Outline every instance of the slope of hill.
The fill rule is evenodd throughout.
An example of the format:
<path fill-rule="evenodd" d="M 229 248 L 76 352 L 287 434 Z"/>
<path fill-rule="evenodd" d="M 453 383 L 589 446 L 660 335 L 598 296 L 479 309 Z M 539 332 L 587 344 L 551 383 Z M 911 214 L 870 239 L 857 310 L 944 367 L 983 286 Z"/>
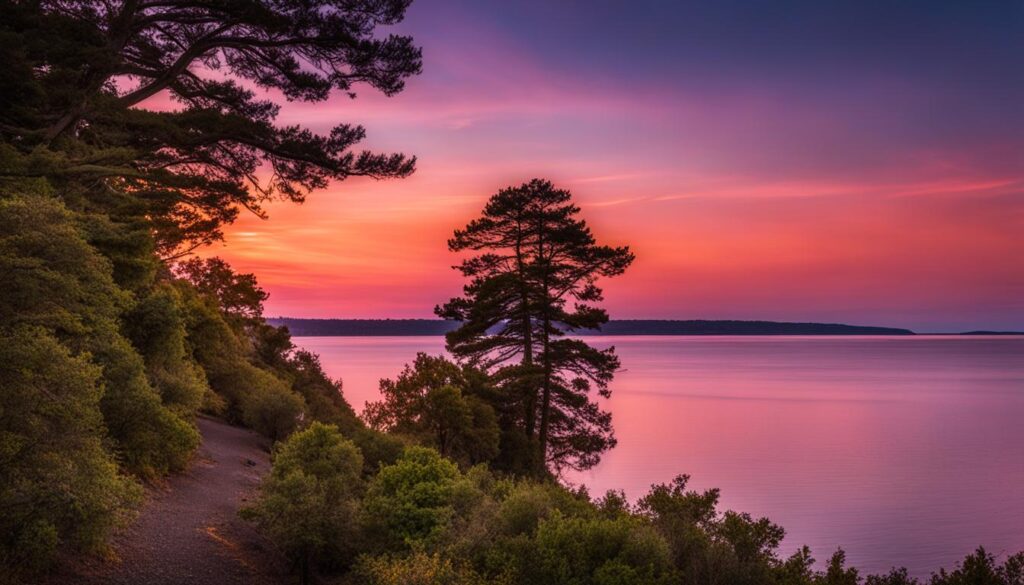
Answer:
<path fill-rule="evenodd" d="M 197 421 L 203 440 L 190 469 L 184 473 L 172 476 L 163 484 L 152 486 L 138 518 L 114 539 L 111 559 L 101 560 L 86 558 L 64 567 L 45 581 L 46 585 L 177 585 L 183 583 L 198 585 L 270 585 L 289 582 L 286 564 L 272 544 L 238 516 L 238 511 L 270 468 L 267 441 L 251 431 L 228 425 L 218 420 L 200 417 Z"/>

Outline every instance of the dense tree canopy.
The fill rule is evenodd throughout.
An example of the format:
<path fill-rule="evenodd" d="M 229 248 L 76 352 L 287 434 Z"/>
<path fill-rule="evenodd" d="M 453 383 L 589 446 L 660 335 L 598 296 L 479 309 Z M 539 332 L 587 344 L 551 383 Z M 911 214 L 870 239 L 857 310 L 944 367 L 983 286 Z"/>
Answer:
<path fill-rule="evenodd" d="M 322 132 L 274 123 L 283 100 L 320 101 L 337 91 L 352 95 L 363 86 L 392 96 L 420 69 L 420 52 L 408 37 L 389 35 L 383 29 L 403 19 L 407 0 L 265 2 L 260 0 L 160 1 L 0 0 L 0 229 L 0 332 L 4 389 L 0 409 L 0 504 L 4 537 L 0 539 L 0 581 L 52 564 L 53 556 L 64 549 L 100 550 L 110 529 L 129 514 L 141 480 L 186 467 L 200 438 L 193 420 L 200 409 L 251 427 L 273 439 L 282 439 L 316 419 L 337 425 L 368 453 L 354 465 L 364 473 L 396 460 L 398 441 L 365 428 L 342 395 L 340 382 L 325 375 L 316 357 L 295 348 L 286 329 L 272 327 L 262 319 L 263 292 L 251 274 L 238 274 L 220 259 L 176 261 L 198 246 L 221 239 L 223 227 L 247 209 L 262 215 L 260 204 L 274 197 L 300 202 L 310 191 L 351 176 L 404 177 L 414 170 L 414 158 L 357 150 L 365 132 L 359 125 L 339 124 Z"/>
<path fill-rule="evenodd" d="M 437 449 L 444 456 L 469 464 L 487 462 L 497 455 L 500 431 L 494 410 L 488 401 L 492 391 L 484 373 L 469 367 L 461 367 L 440 356 L 434 357 L 420 352 L 412 365 L 408 365 L 395 380 L 385 379 L 380 382 L 381 401 L 367 404 L 363 417 L 372 428 L 406 436 Z"/>
<path fill-rule="evenodd" d="M 279 104 L 256 96 L 263 89 L 290 100 L 323 101 L 336 89 L 354 96 L 359 83 L 391 95 L 402 90 L 406 78 L 421 71 L 420 51 L 408 36 L 380 36 L 378 29 L 402 20 L 408 0 L 319 1 L 276 3 L 248 0 L 225 2 L 157 2 L 25 1 L 4 1 L 0 52 L 7 66 L 0 80 L 6 103 L 0 112 L 0 131 L 7 160 L 0 171 L 6 176 L 47 176 L 88 186 L 75 192 L 73 207 L 97 207 L 149 218 L 162 256 L 171 256 L 222 237 L 221 226 L 234 220 L 240 207 L 260 213 L 261 202 L 274 196 L 301 202 L 307 192 L 348 176 L 401 177 L 413 172 L 414 158 L 352 150 L 365 136 L 363 127 L 341 123 L 322 136 L 300 126 L 275 126 Z M 160 111 L 136 108 L 153 103 Z"/>

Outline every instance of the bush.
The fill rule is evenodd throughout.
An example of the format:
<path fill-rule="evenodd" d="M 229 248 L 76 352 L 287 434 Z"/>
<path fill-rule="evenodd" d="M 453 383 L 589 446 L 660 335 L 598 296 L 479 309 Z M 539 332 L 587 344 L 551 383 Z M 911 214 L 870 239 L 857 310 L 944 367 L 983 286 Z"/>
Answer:
<path fill-rule="evenodd" d="M 449 460 L 443 458 L 434 450 L 422 447 L 409 447 L 395 464 L 384 466 L 370 484 L 364 503 L 364 519 L 379 544 L 388 550 L 400 550 L 406 547 L 419 546 L 439 536 L 448 527 L 454 516 L 456 487 L 463 479 L 457 466 Z"/>
<path fill-rule="evenodd" d="M 402 455 L 406 447 L 406 443 L 399 438 L 393 435 L 376 431 L 365 427 L 358 427 L 351 437 L 363 453 L 364 461 L 364 476 L 369 477 L 376 475 L 383 466 L 395 464 Z"/>
<path fill-rule="evenodd" d="M 111 455 L 103 449 L 104 428 L 99 406 L 101 392 L 100 369 L 84 356 L 74 356 L 51 335 L 41 328 L 0 329 L 0 378 L 4 385 L 0 397 L 0 460 L 4 472 L 0 474 L 0 521 L 0 582 L 11 573 L 28 573 L 48 566 L 61 544 L 92 551 L 102 547 L 110 530 L 128 518 L 130 509 L 142 494 L 137 484 L 119 473 Z"/>
<path fill-rule="evenodd" d="M 570 518 L 557 513 L 553 517 L 540 523 L 534 540 L 525 557 L 520 559 L 521 583 L 540 585 L 550 583 L 573 585 L 597 584 L 602 585 L 652 584 L 667 583 L 673 578 L 673 568 L 668 543 L 652 528 L 637 518 L 623 517 L 614 519 L 600 518 Z"/>
<path fill-rule="evenodd" d="M 148 377 L 161 396 L 162 402 L 179 414 L 190 416 L 202 407 L 205 396 L 209 391 L 204 374 L 195 362 L 186 343 L 184 305 L 179 291 L 171 284 L 163 283 L 154 287 L 125 317 L 125 331 L 134 346 L 143 357 Z"/>
<path fill-rule="evenodd" d="M 296 429 L 301 422 L 304 409 L 302 398 L 294 393 L 282 382 L 269 373 L 253 368 L 253 385 L 250 392 L 242 398 L 242 419 L 248 427 L 275 441 L 284 439 Z"/>
<path fill-rule="evenodd" d="M 500 504 L 496 523 L 502 535 L 509 536 L 524 535 L 533 536 L 542 521 L 558 514 L 569 517 L 592 515 L 594 510 L 589 501 L 553 482 L 524 481 L 519 483 Z"/>
<path fill-rule="evenodd" d="M 123 462 L 130 470 L 144 477 L 149 477 L 184 468 L 199 443 L 199 434 L 194 425 L 164 406 L 146 377 L 143 361 L 124 338 L 111 334 L 95 339 L 92 345 L 96 359 L 103 367 L 106 391 L 100 403 L 109 434 L 116 442 L 116 448 Z"/>
<path fill-rule="evenodd" d="M 364 557 L 360 562 L 355 573 L 359 583 L 367 585 L 499 585 L 510 582 L 506 579 L 486 579 L 464 564 L 457 564 L 450 559 L 437 554 L 429 554 L 419 551 L 407 557 Z"/>
<path fill-rule="evenodd" d="M 243 511 L 243 515 L 254 520 L 300 569 L 304 583 L 308 581 L 311 571 L 317 566 L 336 568 L 347 567 L 355 557 L 356 525 L 359 496 L 362 490 L 362 457 L 355 445 L 341 436 L 336 427 L 314 422 L 310 427 L 279 443 L 274 454 L 272 471 L 261 487 L 259 496 L 254 506 Z"/>

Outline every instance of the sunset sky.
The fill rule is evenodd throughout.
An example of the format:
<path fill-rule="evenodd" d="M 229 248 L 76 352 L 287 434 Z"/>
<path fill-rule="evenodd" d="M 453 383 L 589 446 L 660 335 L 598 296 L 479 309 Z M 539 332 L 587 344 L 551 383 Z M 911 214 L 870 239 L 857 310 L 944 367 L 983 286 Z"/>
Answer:
<path fill-rule="evenodd" d="M 983 328 L 1024 329 L 1024 2 L 820 2 L 529 1 L 415 0 L 398 32 L 412 34 L 424 51 L 424 73 L 391 99 L 364 88 L 355 101 L 340 95 L 322 104 L 287 104 L 278 121 L 324 131 L 341 121 L 365 124 L 370 148 L 419 156 L 416 175 L 397 181 L 350 180 L 311 195 L 305 205 L 271 204 L 269 221 L 246 215 L 227 231 L 227 241 L 203 253 L 222 256 L 242 272 L 254 272 L 271 295 L 265 314 L 298 317 L 431 317 L 434 305 L 459 292 L 461 283 L 445 244 L 452 231 L 473 217 L 497 188 L 542 176 L 573 191 L 601 243 L 632 245 L 638 260 L 626 275 L 606 283 L 606 305 L 613 318 L 750 319 L 842 322 L 941 331 Z"/>

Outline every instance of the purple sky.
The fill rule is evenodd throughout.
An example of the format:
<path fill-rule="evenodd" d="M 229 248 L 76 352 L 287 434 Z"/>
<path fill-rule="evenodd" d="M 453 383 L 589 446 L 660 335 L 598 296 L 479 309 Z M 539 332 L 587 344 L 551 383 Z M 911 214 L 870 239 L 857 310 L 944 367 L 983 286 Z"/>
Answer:
<path fill-rule="evenodd" d="M 288 104 L 280 120 L 325 129 L 342 120 L 366 124 L 370 147 L 416 154 L 421 162 L 414 178 L 392 182 L 347 182 L 313 195 L 304 206 L 272 205 L 268 222 L 245 217 L 229 232 L 227 246 L 213 249 L 243 271 L 254 271 L 271 294 L 268 314 L 327 317 L 430 317 L 432 306 L 459 292 L 460 283 L 444 244 L 451 231 L 472 218 L 496 189 L 541 175 L 573 191 L 601 241 L 632 244 L 639 258 L 629 273 L 607 285 L 607 305 L 615 318 L 725 318 L 833 321 L 900 326 L 931 332 L 975 328 L 1024 329 L 1024 2 L 451 2 L 416 0 L 398 31 L 411 34 L 424 49 L 424 72 L 391 100 L 364 90 L 355 101 L 339 95 L 322 104 Z"/>

